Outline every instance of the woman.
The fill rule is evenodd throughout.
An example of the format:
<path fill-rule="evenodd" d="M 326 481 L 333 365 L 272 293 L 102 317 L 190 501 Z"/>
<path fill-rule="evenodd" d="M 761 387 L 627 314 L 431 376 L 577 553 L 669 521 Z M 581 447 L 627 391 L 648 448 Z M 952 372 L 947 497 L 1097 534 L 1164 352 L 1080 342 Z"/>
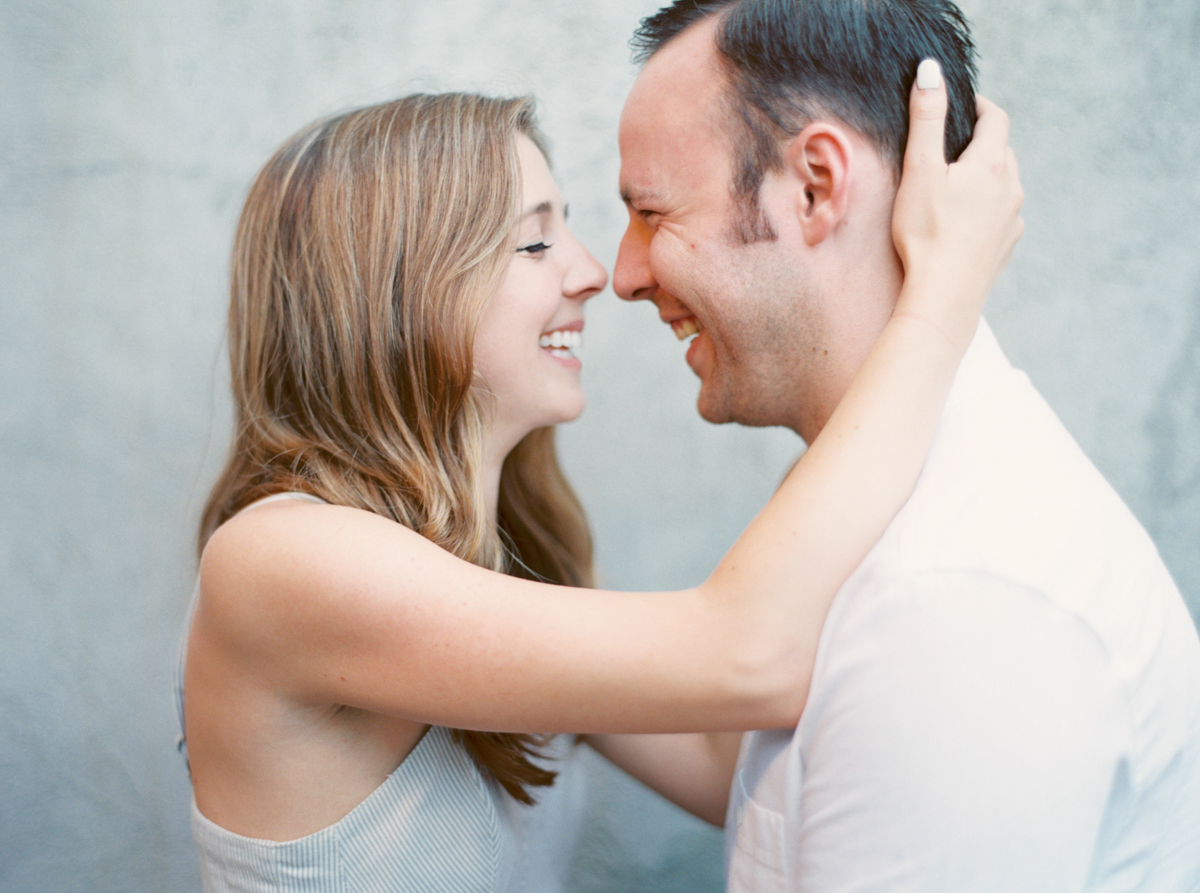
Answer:
<path fill-rule="evenodd" d="M 1019 234 L 1017 187 L 995 113 L 984 107 L 976 145 L 948 173 L 938 145 L 915 147 L 896 206 L 897 246 L 909 272 L 898 309 L 836 413 L 771 501 L 705 583 L 691 589 L 655 594 L 569 589 L 590 584 L 590 544 L 583 514 L 555 462 L 551 426 L 582 411 L 577 362 L 568 349 L 582 325 L 582 304 L 605 285 L 606 273 L 569 233 L 528 101 L 447 95 L 410 97 L 317 123 L 289 141 L 258 175 L 246 203 L 235 241 L 229 335 L 237 422 L 232 454 L 203 514 L 198 596 L 186 649 L 184 714 L 195 801 L 192 818 L 208 890 L 560 890 L 565 845 L 574 817 L 570 785 L 551 784 L 570 756 L 563 740 L 520 733 L 655 733 L 789 726 L 797 722 L 827 603 L 908 495 L 985 295 Z M 685 740 L 712 757 L 708 782 L 651 779 L 707 812 L 729 751 L 700 738 L 605 738 L 626 748 L 626 764 L 657 766 Z M 935 234 L 954 231 L 953 248 Z"/>

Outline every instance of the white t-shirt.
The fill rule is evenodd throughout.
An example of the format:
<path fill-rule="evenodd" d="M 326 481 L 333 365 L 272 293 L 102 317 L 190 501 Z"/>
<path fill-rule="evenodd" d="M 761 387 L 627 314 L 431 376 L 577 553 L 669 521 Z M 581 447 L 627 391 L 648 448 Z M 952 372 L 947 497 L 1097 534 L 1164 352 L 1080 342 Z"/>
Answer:
<path fill-rule="evenodd" d="M 751 733 L 744 740 L 727 816 L 727 867 L 730 893 L 882 891 L 933 893 L 1112 891 L 1187 893 L 1200 890 L 1200 638 L 1149 538 L 1023 376 L 1010 366 L 984 323 L 959 371 L 935 444 L 913 497 L 836 598 L 822 634 L 807 706 L 797 729 Z"/>

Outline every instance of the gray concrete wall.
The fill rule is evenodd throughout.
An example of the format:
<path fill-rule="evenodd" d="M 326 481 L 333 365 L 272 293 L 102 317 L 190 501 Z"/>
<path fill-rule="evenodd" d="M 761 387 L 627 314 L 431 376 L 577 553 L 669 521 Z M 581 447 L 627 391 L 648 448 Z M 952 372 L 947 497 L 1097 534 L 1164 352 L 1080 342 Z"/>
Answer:
<path fill-rule="evenodd" d="M 193 574 L 194 521 L 226 442 L 228 417 L 222 338 L 226 255 L 239 202 L 251 176 L 281 139 L 319 114 L 417 89 L 469 88 L 538 94 L 577 232 L 611 266 L 624 213 L 615 198 L 617 113 L 632 77 L 624 41 L 654 0 L 578 3 L 565 0 L 328 0 L 186 3 L 179 0 L 5 0 L 0 6 L 0 747 L 0 888 L 9 892 L 198 890 L 168 689 L 177 635 Z M 982 88 L 1009 109 L 1027 191 L 1026 237 L 988 312 L 1001 339 L 1154 536 L 1194 610 L 1200 615 L 1200 123 L 1200 8 L 1194 0 L 1017 0 L 1003 4 L 967 0 L 982 55 Z M 706 427 L 691 410 L 696 388 L 679 347 L 646 306 L 628 307 L 606 295 L 591 303 L 585 362 L 591 408 L 562 434 L 567 464 L 592 513 L 603 581 L 615 587 L 659 587 L 699 581 L 768 494 L 799 445 L 789 434 Z M 576 879 L 580 891 L 719 890 L 719 838 L 597 766 L 597 806 Z"/>

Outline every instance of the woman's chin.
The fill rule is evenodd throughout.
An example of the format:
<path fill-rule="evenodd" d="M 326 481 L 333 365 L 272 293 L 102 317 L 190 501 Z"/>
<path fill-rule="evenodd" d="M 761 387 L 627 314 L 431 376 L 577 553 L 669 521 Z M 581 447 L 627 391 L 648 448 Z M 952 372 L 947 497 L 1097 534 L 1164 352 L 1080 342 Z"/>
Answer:
<path fill-rule="evenodd" d="M 571 422 L 580 417 L 585 407 L 585 400 L 581 392 L 577 398 L 568 401 L 564 400 L 560 404 L 533 418 L 529 419 L 526 424 L 525 434 L 531 433 L 536 430 L 547 427 L 552 427 Z"/>
<path fill-rule="evenodd" d="M 582 415 L 586 404 L 586 400 L 582 392 L 580 392 L 576 401 L 570 406 L 565 406 L 559 420 L 553 424 L 561 424 L 574 421 Z"/>

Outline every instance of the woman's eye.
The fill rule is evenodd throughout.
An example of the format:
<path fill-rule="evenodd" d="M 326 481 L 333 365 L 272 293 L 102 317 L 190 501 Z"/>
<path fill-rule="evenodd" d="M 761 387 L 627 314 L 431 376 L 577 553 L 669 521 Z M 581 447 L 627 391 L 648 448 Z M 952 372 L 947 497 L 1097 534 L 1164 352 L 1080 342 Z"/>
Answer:
<path fill-rule="evenodd" d="M 517 251 L 533 255 L 537 255 L 543 253 L 553 246 L 552 244 L 548 244 L 540 240 L 539 242 L 518 248 Z"/>

